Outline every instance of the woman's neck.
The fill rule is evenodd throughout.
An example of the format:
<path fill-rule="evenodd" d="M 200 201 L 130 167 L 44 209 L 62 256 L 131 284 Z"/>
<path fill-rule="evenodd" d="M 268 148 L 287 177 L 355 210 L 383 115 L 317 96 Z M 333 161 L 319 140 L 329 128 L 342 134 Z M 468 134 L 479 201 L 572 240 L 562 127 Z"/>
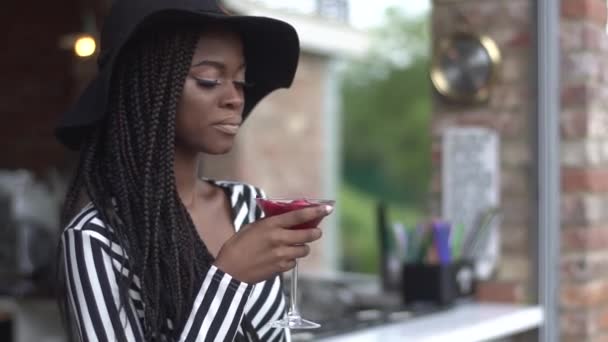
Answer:
<path fill-rule="evenodd" d="M 190 208 L 194 207 L 197 193 L 198 173 L 199 154 L 195 152 L 187 152 L 176 147 L 174 165 L 174 171 L 176 182 L 177 192 L 182 202 L 186 208 Z"/>

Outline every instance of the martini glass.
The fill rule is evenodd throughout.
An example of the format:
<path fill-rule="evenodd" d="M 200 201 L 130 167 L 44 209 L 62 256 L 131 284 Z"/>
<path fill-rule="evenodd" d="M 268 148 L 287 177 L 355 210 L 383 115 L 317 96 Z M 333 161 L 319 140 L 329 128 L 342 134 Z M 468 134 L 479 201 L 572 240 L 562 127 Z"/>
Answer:
<path fill-rule="evenodd" d="M 270 326 L 273 328 L 305 329 L 315 329 L 320 327 L 320 324 L 304 319 L 300 314 L 298 307 L 297 297 L 298 285 L 298 263 L 297 260 L 295 266 L 292 270 L 291 288 L 290 295 L 290 307 L 286 316 L 282 319 L 271 323 Z M 266 217 L 269 217 L 308 207 L 323 205 L 328 205 L 333 206 L 335 201 L 331 200 L 311 199 L 268 199 L 256 198 L 257 202 L 264 212 Z M 317 227 L 323 218 L 321 217 L 310 221 L 290 227 L 290 229 L 308 229 Z"/>

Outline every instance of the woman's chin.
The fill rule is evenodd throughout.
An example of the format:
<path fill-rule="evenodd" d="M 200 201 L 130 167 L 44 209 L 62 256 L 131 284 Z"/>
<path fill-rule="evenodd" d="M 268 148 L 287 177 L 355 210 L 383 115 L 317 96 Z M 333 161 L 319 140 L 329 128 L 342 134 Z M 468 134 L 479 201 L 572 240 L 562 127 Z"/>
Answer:
<path fill-rule="evenodd" d="M 220 155 L 225 154 L 229 152 L 233 149 L 235 143 L 235 139 L 231 136 L 228 140 L 226 137 L 207 136 L 206 139 L 192 140 L 189 141 L 179 140 L 176 141 L 176 148 L 182 147 L 186 150 L 192 151 L 198 153 L 202 153 L 212 155 Z"/>
<path fill-rule="evenodd" d="M 211 155 L 220 155 L 229 153 L 232 149 L 233 147 L 233 143 L 229 143 L 231 144 L 214 144 L 214 146 L 207 146 L 201 150 L 203 151 L 201 152 Z"/>

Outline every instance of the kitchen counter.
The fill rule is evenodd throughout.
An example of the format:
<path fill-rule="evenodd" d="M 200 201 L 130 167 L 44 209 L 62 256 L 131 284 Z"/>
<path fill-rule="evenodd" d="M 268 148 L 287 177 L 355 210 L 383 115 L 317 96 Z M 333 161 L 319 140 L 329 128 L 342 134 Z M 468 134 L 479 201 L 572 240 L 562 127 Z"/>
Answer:
<path fill-rule="evenodd" d="M 351 333 L 317 340 L 321 342 L 382 342 L 405 341 L 436 342 L 470 342 L 485 341 L 513 336 L 537 328 L 542 325 L 543 319 L 542 307 L 505 304 L 475 303 L 469 303 L 452 308 L 442 312 L 408 320 L 398 323 L 389 324 Z"/>
<path fill-rule="evenodd" d="M 429 342 L 470 342 L 485 341 L 513 336 L 539 327 L 543 321 L 543 315 L 541 307 L 503 304 L 491 304 L 467 303 L 439 312 L 412 318 L 404 318 L 402 322 L 397 322 L 364 329 L 353 333 L 343 334 L 331 337 L 307 339 L 322 342 L 392 342 L 396 341 Z M 54 342 L 63 341 L 64 339 L 55 302 L 50 300 L 16 300 L 0 297 L 0 310 L 13 315 L 14 323 L 15 342 L 28 342 L 33 341 Z M 294 337 L 294 342 L 300 340 Z"/>

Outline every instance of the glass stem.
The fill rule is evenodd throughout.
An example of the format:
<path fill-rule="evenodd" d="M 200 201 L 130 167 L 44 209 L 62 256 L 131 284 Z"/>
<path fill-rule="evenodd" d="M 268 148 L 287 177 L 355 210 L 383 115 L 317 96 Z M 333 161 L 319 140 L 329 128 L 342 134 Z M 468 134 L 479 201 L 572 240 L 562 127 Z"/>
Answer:
<path fill-rule="evenodd" d="M 290 309 L 288 313 L 289 316 L 295 316 L 299 317 L 300 316 L 298 308 L 297 300 L 298 296 L 297 294 L 298 288 L 298 262 L 296 258 L 294 267 L 292 270 L 290 298 Z"/>

